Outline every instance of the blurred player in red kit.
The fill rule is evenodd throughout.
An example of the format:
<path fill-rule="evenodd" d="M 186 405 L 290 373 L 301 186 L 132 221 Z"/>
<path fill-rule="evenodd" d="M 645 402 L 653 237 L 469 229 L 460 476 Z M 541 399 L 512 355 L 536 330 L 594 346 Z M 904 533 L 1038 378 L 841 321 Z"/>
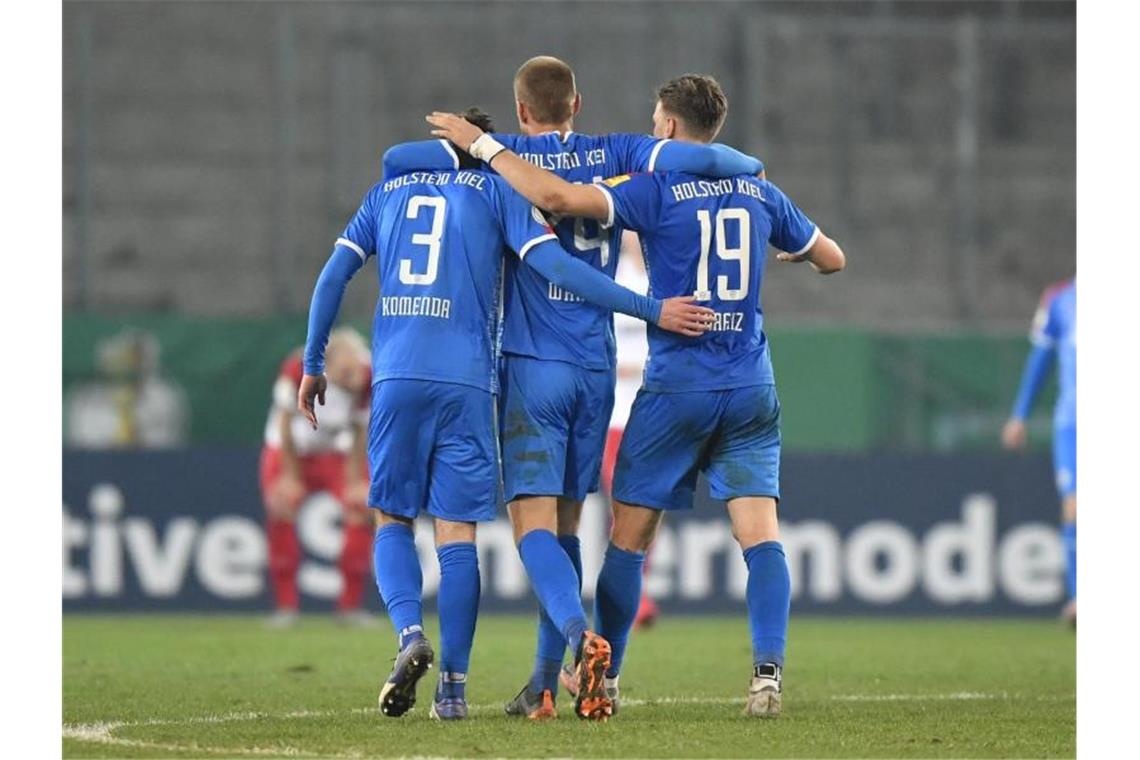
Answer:
<path fill-rule="evenodd" d="M 344 543 L 339 563 L 343 586 L 336 607 L 343 622 L 367 622 L 370 617 L 360 610 L 365 578 L 369 575 L 373 532 L 371 515 L 367 507 L 368 473 L 364 455 L 371 386 L 369 356 L 364 341 L 351 327 L 333 331 L 327 349 L 327 375 L 329 383 L 324 400 L 319 429 L 314 429 L 296 409 L 297 392 L 303 373 L 301 350 L 294 351 L 284 362 L 273 388 L 273 403 L 268 418 L 260 464 L 260 486 L 266 513 L 270 579 L 273 587 L 276 611 L 270 623 L 283 628 L 296 622 L 299 604 L 297 577 L 301 554 L 295 523 L 298 510 L 307 497 L 321 491 L 329 492 L 343 504 Z"/>
<path fill-rule="evenodd" d="M 614 313 L 614 333 L 617 346 L 617 375 L 613 410 L 607 433 L 602 466 L 602 481 L 606 492 L 611 494 L 614 469 L 623 433 L 635 398 L 642 383 L 642 377 L 648 354 L 645 322 L 619 313 Z M 646 293 L 650 287 L 638 236 L 635 232 L 625 231 L 622 237 L 622 246 L 615 276 L 616 281 L 637 293 Z M 659 615 L 659 608 L 647 592 L 643 592 L 635 619 L 635 626 L 639 628 L 652 625 Z"/>

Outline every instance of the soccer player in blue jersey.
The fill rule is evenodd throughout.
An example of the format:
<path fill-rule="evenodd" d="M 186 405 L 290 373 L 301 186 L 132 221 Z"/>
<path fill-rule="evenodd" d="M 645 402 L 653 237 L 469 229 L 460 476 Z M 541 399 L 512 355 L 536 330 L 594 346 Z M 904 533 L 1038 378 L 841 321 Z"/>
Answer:
<path fill-rule="evenodd" d="M 506 283 L 503 342 L 504 368 L 501 422 L 505 492 L 520 554 L 541 605 L 536 657 L 531 679 L 506 706 L 507 714 L 540 719 L 556 717 L 555 703 L 564 651 L 563 625 L 585 625 L 580 599 L 581 551 L 577 530 L 584 498 L 598 489 L 602 456 L 614 397 L 616 355 L 611 312 L 588 303 L 556 286 L 532 269 L 511 264 Z M 627 172 L 675 169 L 717 176 L 762 172 L 764 165 L 725 146 L 713 146 L 632 134 L 586 135 L 573 132 L 573 121 L 582 104 L 571 68 L 559 59 L 543 56 L 526 61 L 515 74 L 514 89 L 521 135 L 496 135 L 499 140 L 536 165 L 546 168 L 571 182 L 590 183 Z M 566 250 L 613 278 L 621 239 L 618 228 L 605 229 L 595 220 L 563 215 L 553 225 Z M 450 167 L 452 149 L 444 140 L 396 145 L 385 154 L 386 177 L 411 170 Z"/>
<path fill-rule="evenodd" d="M 368 504 L 380 513 L 374 547 L 377 584 L 399 638 L 399 655 L 378 699 L 383 715 L 401 716 L 414 704 L 416 684 L 432 663 L 435 655 L 423 632 L 421 612 L 422 577 L 413 537 L 413 519 L 425 512 L 433 517 L 440 569 L 441 678 L 433 699 L 432 716 L 441 719 L 466 718 L 465 685 L 480 593 L 474 524 L 495 518 L 500 492 L 495 410 L 498 317 L 503 250 L 508 247 L 551 282 L 594 303 L 695 335 L 701 331 L 705 311 L 678 299 L 665 302 L 632 293 L 564 251 L 538 211 L 494 175 L 461 167 L 478 165 L 463 156 L 456 170 L 407 174 L 373 185 L 336 245 L 314 289 L 298 405 L 315 427 L 314 398 L 324 402 L 324 349 L 348 280 L 375 255 L 381 289 L 373 326 L 373 381 L 368 441 L 371 480 Z M 564 631 L 578 658 L 588 717 L 604 719 L 609 713 L 601 676 L 610 661 L 607 641 L 582 627 Z"/>
<path fill-rule="evenodd" d="M 1056 484 L 1062 503 L 1062 523 L 1061 534 L 1065 555 L 1068 600 L 1062 613 L 1064 619 L 1075 625 L 1076 621 L 1076 313 L 1075 280 L 1068 280 L 1047 289 L 1042 297 L 1034 319 L 1030 337 L 1032 344 L 1011 415 L 1002 432 L 1002 441 L 1006 448 L 1015 449 L 1024 447 L 1026 440 L 1025 422 L 1046 377 L 1056 361 L 1058 369 L 1058 390 L 1053 419 L 1053 455 Z"/>
<path fill-rule="evenodd" d="M 698 472 L 706 475 L 714 498 L 726 500 L 733 529 L 748 567 L 747 600 L 752 633 L 753 665 L 746 715 L 778 716 L 790 596 L 788 569 L 778 535 L 779 407 L 759 303 L 766 245 L 777 247 L 780 261 L 809 262 L 824 275 L 845 267 L 844 253 L 773 184 L 749 175 L 717 180 L 684 173 L 658 173 L 619 177 L 600 185 L 574 186 L 511 153 L 493 138 L 445 114 L 432 114 L 437 133 L 483 159 L 527 198 L 555 213 L 587 216 L 640 233 L 653 295 L 690 294 L 716 311 L 714 326 L 704 336 L 674 338 L 649 328 L 650 353 L 644 384 L 634 404 L 618 456 L 614 487 L 614 516 L 610 542 L 596 590 L 596 624 L 614 648 L 606 685 L 616 694 L 617 680 L 640 594 L 641 567 L 665 511 L 691 508 Z M 660 87 L 654 118 L 654 135 L 699 143 L 714 140 L 727 113 L 727 99 L 713 78 L 687 74 Z"/>

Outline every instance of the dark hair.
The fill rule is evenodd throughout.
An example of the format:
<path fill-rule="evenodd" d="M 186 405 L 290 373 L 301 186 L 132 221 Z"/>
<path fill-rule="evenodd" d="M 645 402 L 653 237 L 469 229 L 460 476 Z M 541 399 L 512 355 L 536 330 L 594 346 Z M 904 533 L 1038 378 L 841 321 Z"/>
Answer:
<path fill-rule="evenodd" d="M 728 100 L 720 85 L 711 75 L 686 74 L 667 82 L 658 88 L 656 95 L 662 106 L 671 115 L 684 123 L 685 128 L 692 136 L 710 141 L 714 139 L 722 127 L 728 111 Z"/>
<path fill-rule="evenodd" d="M 514 81 L 515 98 L 526 106 L 537 122 L 544 124 L 560 124 L 573 116 L 573 103 L 576 92 L 575 78 L 572 70 L 564 61 L 548 56 L 538 56 L 528 60 L 517 70 Z"/>
<path fill-rule="evenodd" d="M 487 113 L 477 106 L 472 106 L 460 114 L 465 120 L 486 132 L 494 132 L 494 126 L 491 118 Z M 482 167 L 482 162 L 469 155 L 468 153 L 457 148 L 460 169 L 478 169 Z"/>

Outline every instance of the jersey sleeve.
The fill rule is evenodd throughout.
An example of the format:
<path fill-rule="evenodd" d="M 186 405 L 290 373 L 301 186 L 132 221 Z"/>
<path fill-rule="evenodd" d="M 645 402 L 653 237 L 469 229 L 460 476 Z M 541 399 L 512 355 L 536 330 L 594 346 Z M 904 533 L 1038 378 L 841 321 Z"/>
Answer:
<path fill-rule="evenodd" d="M 454 147 L 447 140 L 439 139 L 401 143 L 390 147 L 383 156 L 383 175 L 386 179 L 416 170 L 457 170 L 459 166 L 459 157 Z"/>
<path fill-rule="evenodd" d="M 1032 322 L 1030 333 L 1030 340 L 1033 345 L 1050 349 L 1055 347 L 1060 331 L 1055 305 L 1056 301 L 1055 295 L 1056 289 L 1052 288 L 1045 292 L 1040 300 Z"/>
<path fill-rule="evenodd" d="M 609 136 L 611 153 L 617 156 L 620 170 L 627 173 L 638 173 L 660 171 L 675 171 L 720 178 L 743 174 L 758 175 L 765 168 L 761 161 L 722 144 L 702 144 L 654 138 L 646 135 L 617 133 Z"/>
<path fill-rule="evenodd" d="M 604 222 L 605 226 L 611 226 L 616 222 L 625 228 L 640 232 L 650 231 L 657 226 L 661 212 L 661 187 L 659 181 L 650 174 L 626 175 L 606 179 L 596 186 L 605 196 L 610 209 L 608 217 Z"/>
<path fill-rule="evenodd" d="M 522 258 L 535 246 L 547 240 L 557 240 L 557 237 L 540 210 L 500 180 L 493 183 L 495 200 L 501 229 L 507 245 Z"/>
<path fill-rule="evenodd" d="M 616 159 L 617 169 L 624 173 L 631 173 L 651 172 L 656 170 L 657 159 L 663 147 L 669 140 L 655 138 L 647 135 L 626 133 L 615 133 L 606 136 L 608 150 Z"/>
<path fill-rule="evenodd" d="M 820 233 L 818 226 L 813 222 L 775 185 L 767 182 L 765 190 L 768 202 L 774 205 L 773 227 L 770 241 L 773 246 L 784 252 L 796 255 L 806 252 L 816 241 Z"/>
<path fill-rule="evenodd" d="M 371 188 L 364 197 L 360 206 L 336 242 L 336 246 L 343 246 L 350 249 L 359 256 L 362 263 L 376 253 L 376 235 L 377 215 L 382 186 L 378 184 Z"/>

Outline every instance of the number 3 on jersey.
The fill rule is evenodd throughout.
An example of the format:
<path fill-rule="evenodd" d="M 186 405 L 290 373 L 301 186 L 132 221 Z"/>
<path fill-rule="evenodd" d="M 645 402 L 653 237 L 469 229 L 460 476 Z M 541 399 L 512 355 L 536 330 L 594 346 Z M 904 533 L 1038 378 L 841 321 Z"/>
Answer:
<path fill-rule="evenodd" d="M 750 216 L 744 208 L 727 208 L 716 211 L 716 253 L 718 258 L 724 261 L 739 261 L 739 285 L 735 288 L 730 287 L 728 274 L 720 274 L 717 278 L 717 297 L 723 301 L 737 301 L 746 299 L 749 290 L 750 246 Z M 709 286 L 709 257 L 713 235 L 711 216 L 708 209 L 698 209 L 697 214 L 701 232 L 701 248 L 697 271 L 696 290 L 693 295 L 699 301 L 711 300 L 712 296 Z M 738 245 L 734 247 L 727 246 L 726 223 L 729 219 L 738 223 Z"/>
<path fill-rule="evenodd" d="M 446 199 L 441 196 L 424 196 L 418 195 L 411 198 L 407 206 L 406 218 L 415 220 L 419 217 L 421 209 L 427 207 L 432 215 L 431 228 L 428 233 L 417 233 L 412 235 L 411 242 L 416 245 L 423 245 L 428 247 L 428 258 L 426 271 L 422 273 L 412 272 L 412 260 L 406 258 L 400 260 L 399 276 L 400 282 L 407 285 L 431 285 L 436 280 L 438 273 L 438 265 L 444 222 L 444 214 L 446 210 Z"/>

